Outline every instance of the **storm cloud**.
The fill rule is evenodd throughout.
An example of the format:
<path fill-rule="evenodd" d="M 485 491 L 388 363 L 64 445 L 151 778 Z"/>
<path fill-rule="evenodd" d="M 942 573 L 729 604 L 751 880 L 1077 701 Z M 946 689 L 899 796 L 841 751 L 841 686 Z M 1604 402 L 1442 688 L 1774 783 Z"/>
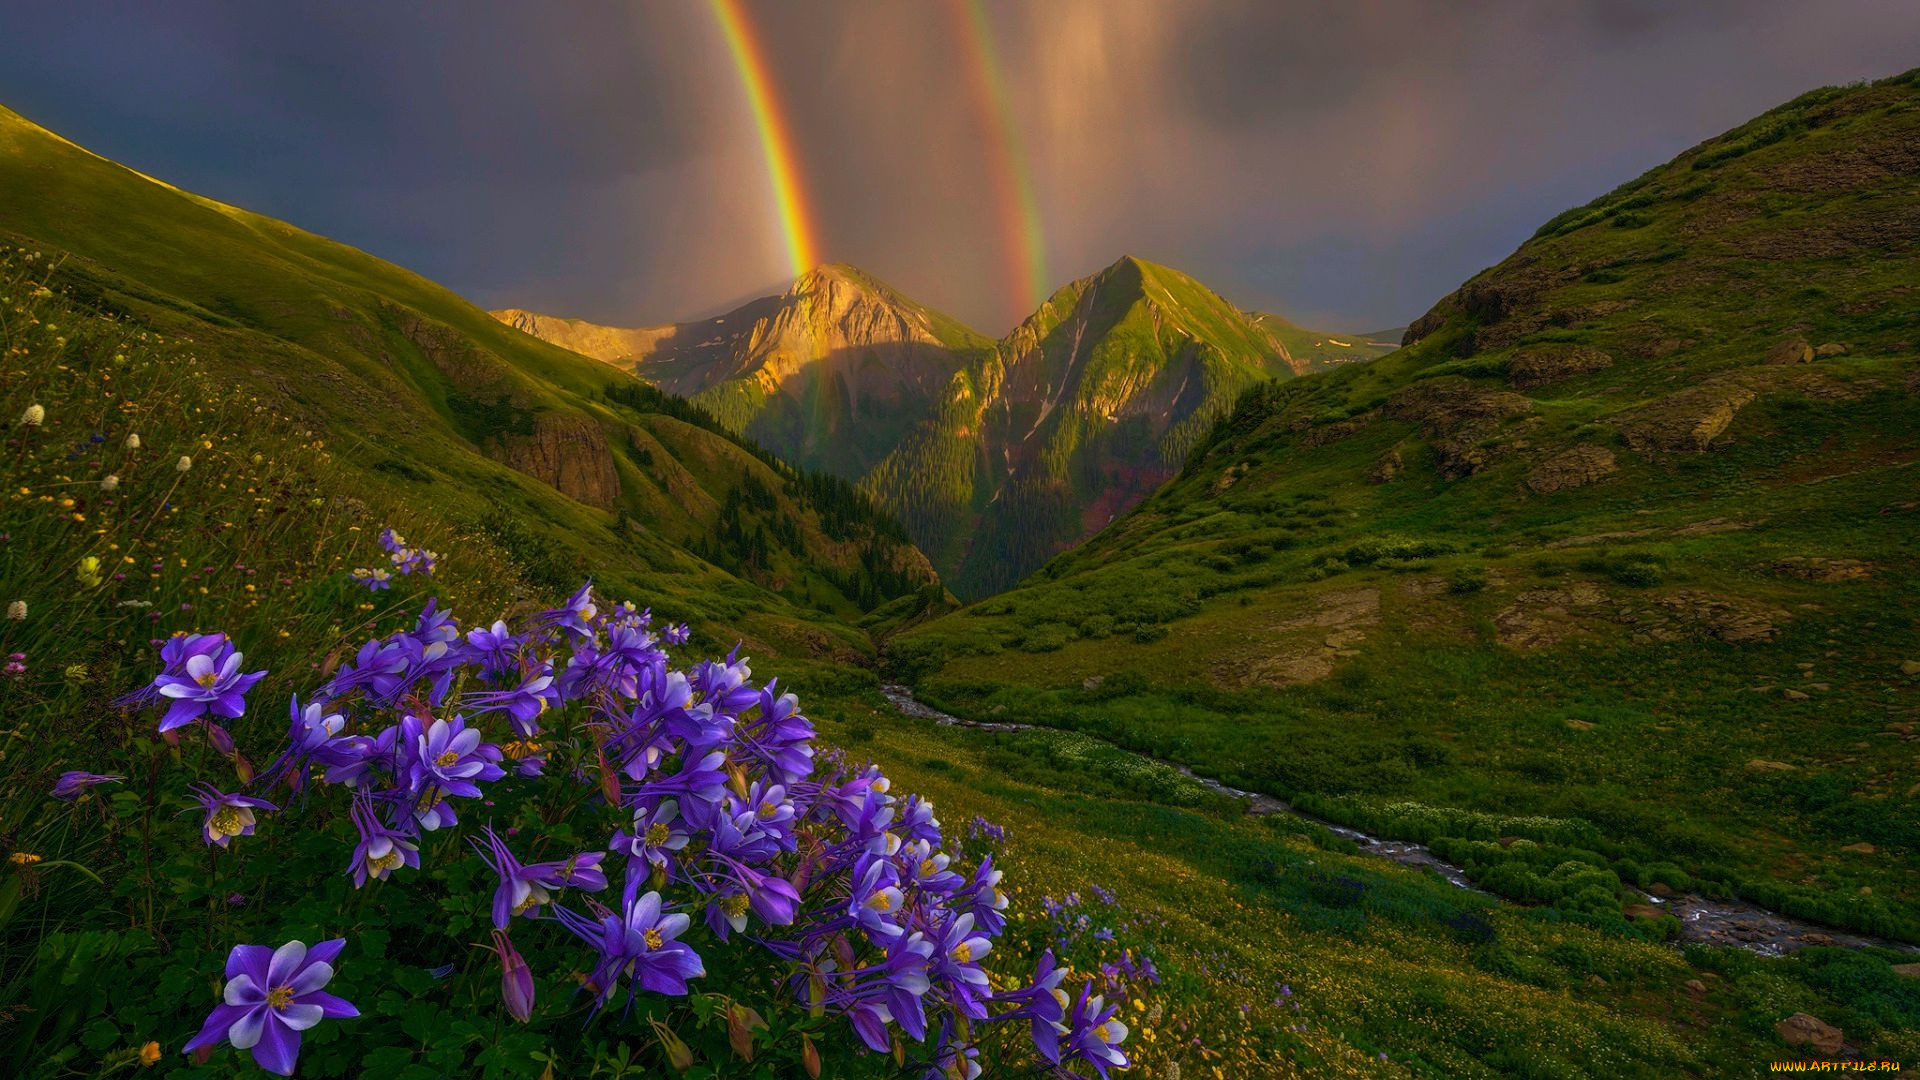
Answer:
<path fill-rule="evenodd" d="M 988 0 L 986 11 L 1039 204 L 1051 287 L 1130 253 L 1186 269 L 1245 308 L 1279 311 L 1324 328 L 1357 331 L 1403 324 L 1468 275 L 1502 258 L 1544 219 L 1812 87 L 1895 74 L 1920 63 L 1920 6 L 1905 0 L 1730 0 L 1677 5 L 1641 0 L 1561 0 L 1475 4 L 1390 0 L 1342 3 Z M 97 151 L 185 187 L 279 217 L 406 265 L 487 306 L 522 306 L 620 324 L 661 322 L 715 311 L 778 286 L 787 273 L 785 249 L 747 101 L 707 4 L 688 1 L 616 4 L 0 4 L 0 102 Z M 996 127 L 977 94 L 956 2 L 746 3 L 789 119 L 824 258 L 854 263 L 995 335 L 1027 312 L 1007 284 L 1015 250 L 993 168 Z"/>

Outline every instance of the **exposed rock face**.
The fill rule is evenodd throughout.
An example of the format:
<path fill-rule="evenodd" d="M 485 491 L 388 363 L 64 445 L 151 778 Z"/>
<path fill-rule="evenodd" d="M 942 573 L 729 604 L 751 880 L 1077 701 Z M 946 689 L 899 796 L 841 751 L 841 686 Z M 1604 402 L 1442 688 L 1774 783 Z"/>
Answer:
<path fill-rule="evenodd" d="M 1775 1028 L 1782 1040 L 1790 1046 L 1803 1046 L 1829 1057 L 1840 1054 L 1845 1044 L 1843 1031 L 1806 1013 L 1797 1013 L 1776 1023 Z"/>
<path fill-rule="evenodd" d="M 1582 487 L 1606 478 L 1618 470 L 1614 454 L 1605 448 L 1589 444 L 1582 444 L 1548 459 L 1531 470 L 1526 479 L 1527 486 L 1536 493 L 1545 494 Z"/>
<path fill-rule="evenodd" d="M 599 427 L 584 416 L 545 413 L 534 418 L 531 434 L 506 433 L 492 437 L 487 448 L 489 456 L 550 486 L 581 503 L 609 511 L 616 506 L 621 489 L 613 458 Z"/>
<path fill-rule="evenodd" d="M 1522 349 L 1513 354 L 1508 365 L 1508 377 L 1511 384 L 1518 389 L 1538 388 L 1573 377 L 1606 369 L 1613 365 L 1613 358 L 1603 350 L 1582 346 L 1539 346 Z"/>
<path fill-rule="evenodd" d="M 1690 590 L 1660 597 L 1657 603 L 1684 622 L 1724 642 L 1735 643 L 1769 640 L 1777 633 L 1775 622 L 1786 619 L 1786 613 L 1762 607 L 1750 602 Z"/>
<path fill-rule="evenodd" d="M 1667 452 L 1706 452 L 1716 438 L 1731 424 L 1740 409 L 1755 400 L 1755 393 L 1743 387 L 1726 384 L 1713 384 L 1680 391 L 1643 408 L 1624 415 L 1616 420 L 1630 448 L 1646 456 Z"/>
<path fill-rule="evenodd" d="M 1767 365 L 1776 366 L 1812 362 L 1815 358 L 1815 351 L 1804 338 L 1793 338 L 1774 346 L 1766 355 L 1764 361 Z"/>
<path fill-rule="evenodd" d="M 1436 467 L 1445 478 L 1455 479 L 1478 472 L 1493 458 L 1495 448 L 1485 445 L 1507 419 L 1533 411 L 1533 402 L 1525 396 L 1509 392 L 1480 390 L 1459 377 L 1429 379 L 1394 394 L 1383 408 L 1388 417 L 1416 422 L 1431 440 L 1436 457 Z"/>
<path fill-rule="evenodd" d="M 631 365 L 656 351 L 662 339 L 675 331 L 675 327 L 637 328 L 619 328 L 598 325 L 581 320 L 559 318 L 520 309 L 506 309 L 489 313 L 497 319 L 518 330 L 574 352 L 621 366 Z"/>

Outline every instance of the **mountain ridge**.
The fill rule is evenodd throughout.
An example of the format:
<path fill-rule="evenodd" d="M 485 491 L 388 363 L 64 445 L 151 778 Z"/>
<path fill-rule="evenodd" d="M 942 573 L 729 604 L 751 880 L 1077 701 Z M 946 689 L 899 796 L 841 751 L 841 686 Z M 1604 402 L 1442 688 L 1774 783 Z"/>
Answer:
<path fill-rule="evenodd" d="M 1277 334 L 1185 274 L 1124 255 L 1109 266 L 1063 286 L 999 341 L 989 340 L 854 267 L 830 263 L 804 275 L 781 294 L 763 297 L 715 319 L 664 327 L 620 329 L 513 309 L 491 312 L 498 320 L 625 369 L 707 408 L 731 428 L 808 467 L 822 468 L 859 484 L 902 520 L 953 587 L 969 594 L 1004 587 L 1057 552 L 1085 538 L 1173 473 L 1187 445 L 1251 382 L 1307 370 L 1315 362 L 1296 359 Z M 1304 340 L 1317 336 L 1287 324 L 1284 331 Z"/>

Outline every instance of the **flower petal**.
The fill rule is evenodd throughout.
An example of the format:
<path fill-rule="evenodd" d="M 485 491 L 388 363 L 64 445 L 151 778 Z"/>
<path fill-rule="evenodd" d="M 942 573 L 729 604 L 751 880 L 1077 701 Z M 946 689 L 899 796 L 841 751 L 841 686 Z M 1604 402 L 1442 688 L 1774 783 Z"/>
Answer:
<path fill-rule="evenodd" d="M 296 1002 L 278 1011 L 279 1020 L 295 1031 L 304 1031 L 318 1024 L 325 1016 L 323 1008 L 319 1004 Z"/>
<path fill-rule="evenodd" d="M 310 964 L 323 963 L 331 966 L 344 948 L 346 943 L 344 938 L 337 938 L 312 945 L 308 950 L 306 956 L 306 963 Z"/>
<path fill-rule="evenodd" d="M 237 1049 L 250 1049 L 259 1042 L 268 1023 L 269 1009 L 263 1005 L 248 1009 L 232 1025 L 228 1033 L 228 1039 Z"/>
<path fill-rule="evenodd" d="M 267 993 L 256 984 L 252 976 L 244 971 L 227 982 L 223 992 L 223 1000 L 227 1005 L 248 1007 L 264 1003 Z"/>
<path fill-rule="evenodd" d="M 291 1075 L 296 1064 L 300 1042 L 299 1032 L 276 1020 L 267 1023 L 265 1032 L 253 1050 L 255 1061 L 270 1072 L 284 1076 Z"/>
<path fill-rule="evenodd" d="M 334 975 L 334 970 L 330 964 L 314 962 L 309 958 L 304 968 L 297 973 L 288 985 L 297 997 L 316 991 L 326 985 Z"/>
<path fill-rule="evenodd" d="M 223 1004 L 215 1007 L 196 1036 L 185 1045 L 183 1052 L 190 1053 L 205 1046 L 210 1046 L 226 1040 L 234 1023 L 248 1011 L 248 1007 Z"/>
<path fill-rule="evenodd" d="M 290 982 L 293 976 L 303 967 L 307 950 L 306 945 L 295 939 L 284 944 L 274 951 L 268 970 L 266 984 L 269 988 L 282 986 Z"/>
<path fill-rule="evenodd" d="M 304 995 L 301 999 L 302 1003 L 320 1005 L 327 1018 L 338 1019 L 358 1017 L 360 1014 L 356 1007 L 342 998 L 322 991 Z"/>

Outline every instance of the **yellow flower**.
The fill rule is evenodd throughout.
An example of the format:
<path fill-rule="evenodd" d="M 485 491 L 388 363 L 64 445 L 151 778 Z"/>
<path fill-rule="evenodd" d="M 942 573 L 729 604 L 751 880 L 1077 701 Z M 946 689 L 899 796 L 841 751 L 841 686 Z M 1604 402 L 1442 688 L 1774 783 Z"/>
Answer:
<path fill-rule="evenodd" d="M 159 1062 L 161 1055 L 160 1047 L 157 1041 L 149 1041 L 141 1047 L 138 1060 L 143 1067 L 151 1067 Z"/>
<path fill-rule="evenodd" d="M 24 852 L 15 852 L 9 856 L 11 862 L 20 866 L 27 866 L 42 861 L 41 855 Z"/>

